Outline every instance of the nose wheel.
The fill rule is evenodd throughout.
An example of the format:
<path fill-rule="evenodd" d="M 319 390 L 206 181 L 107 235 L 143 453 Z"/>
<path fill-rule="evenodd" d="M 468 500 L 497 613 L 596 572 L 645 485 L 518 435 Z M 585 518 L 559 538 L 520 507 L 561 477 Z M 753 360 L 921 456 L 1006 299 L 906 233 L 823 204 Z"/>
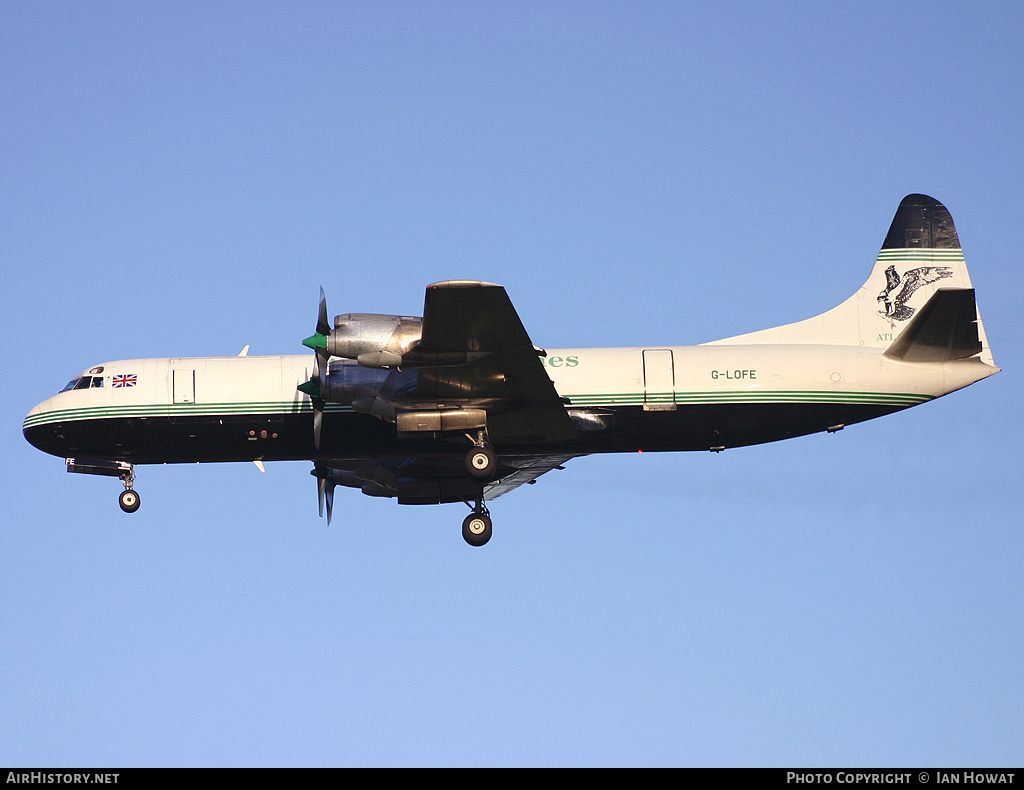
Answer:
<path fill-rule="evenodd" d="M 139 495 L 132 488 L 127 488 L 119 496 L 119 504 L 121 509 L 127 513 L 133 513 L 139 509 L 141 503 Z"/>
<path fill-rule="evenodd" d="M 469 545 L 477 547 L 482 546 L 490 540 L 492 533 L 492 523 L 487 509 L 481 500 L 474 508 L 474 512 L 464 519 L 462 527 L 463 537 Z"/>
<path fill-rule="evenodd" d="M 139 494 L 132 487 L 134 479 L 134 468 L 130 466 L 119 476 L 125 488 L 125 489 L 119 496 L 119 507 L 126 513 L 133 513 L 137 511 L 142 503 Z"/>

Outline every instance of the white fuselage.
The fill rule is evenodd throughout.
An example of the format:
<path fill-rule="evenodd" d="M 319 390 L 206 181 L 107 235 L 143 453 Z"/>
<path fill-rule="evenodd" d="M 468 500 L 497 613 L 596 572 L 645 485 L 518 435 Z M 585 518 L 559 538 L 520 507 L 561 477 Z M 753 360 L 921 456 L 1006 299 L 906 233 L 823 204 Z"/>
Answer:
<path fill-rule="evenodd" d="M 976 359 L 944 363 L 908 363 L 888 358 L 878 348 L 802 345 L 710 345 L 649 348 L 551 349 L 543 359 L 544 367 L 571 414 L 586 422 L 587 414 L 640 408 L 650 419 L 635 418 L 633 433 L 649 426 L 653 448 L 710 449 L 769 440 L 776 437 L 768 425 L 772 407 L 812 407 L 822 412 L 817 423 L 789 431 L 788 436 L 834 427 L 833 418 L 843 425 L 921 403 L 961 388 L 996 370 Z M 280 453 L 270 439 L 294 428 L 279 422 L 310 417 L 310 398 L 295 388 L 310 378 L 311 355 L 262 356 L 125 360 L 102 364 L 102 385 L 60 392 L 33 408 L 25 421 L 26 433 L 44 450 L 60 456 L 87 455 L 145 463 L 163 457 L 170 461 L 242 460 L 315 456 L 304 437 L 291 436 Z M 690 435 L 692 427 L 669 414 L 713 407 L 729 407 L 725 418 L 742 427 L 744 414 L 756 421 L 747 431 L 711 426 L 706 442 Z M 190 452 L 187 448 L 197 428 L 214 424 L 248 438 L 231 444 L 238 452 L 225 456 L 226 444 L 198 442 Z M 347 447 L 343 439 L 322 449 L 326 457 L 365 451 L 363 447 Z M 327 404 L 327 416 L 373 417 L 353 414 L 349 404 Z M 131 447 L 133 432 L 140 441 L 175 443 L 175 447 Z M 618 449 L 588 436 L 587 452 Z M 664 432 L 681 423 L 687 435 L 676 442 Z M 119 436 L 119 441 L 89 446 L 86 437 Z M 646 442 L 640 434 L 620 449 L 632 450 Z M 159 432 L 144 430 L 148 425 L 163 425 Z M 76 439 L 75 426 L 89 427 Z M 377 428 L 394 432 L 394 426 L 381 424 Z"/>

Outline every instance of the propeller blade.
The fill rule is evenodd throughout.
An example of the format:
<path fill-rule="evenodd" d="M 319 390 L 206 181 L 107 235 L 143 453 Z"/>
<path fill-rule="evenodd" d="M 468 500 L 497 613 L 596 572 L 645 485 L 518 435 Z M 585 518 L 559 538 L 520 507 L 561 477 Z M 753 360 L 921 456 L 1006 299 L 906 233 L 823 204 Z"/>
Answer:
<path fill-rule="evenodd" d="M 299 389 L 310 396 L 314 417 L 314 438 L 315 448 L 319 451 L 325 401 L 323 397 L 323 391 L 327 376 L 330 354 L 327 349 L 327 337 L 331 330 L 328 318 L 325 292 L 321 286 L 316 333 L 302 343 L 315 351 L 314 363 L 312 375 L 308 382 L 299 385 Z"/>
<path fill-rule="evenodd" d="M 315 355 L 313 375 L 310 381 L 315 384 L 319 396 L 322 392 L 323 386 L 329 360 L 329 353 L 324 349 L 318 348 Z M 311 398 L 314 414 L 314 441 L 316 450 L 320 449 L 321 432 L 325 400 L 321 397 Z"/>
<path fill-rule="evenodd" d="M 307 347 L 315 349 L 326 348 L 328 337 L 332 329 L 328 319 L 327 306 L 325 292 L 321 286 L 316 331 L 314 335 L 302 341 Z"/>
<path fill-rule="evenodd" d="M 326 297 L 324 290 L 321 285 L 320 292 L 320 296 L 318 317 L 317 330 L 318 334 L 328 335 L 331 330 L 331 326 L 328 320 Z"/>
<path fill-rule="evenodd" d="M 313 416 L 314 438 L 315 447 L 319 452 L 322 425 L 324 401 L 321 399 L 312 399 L 313 405 Z"/>
<path fill-rule="evenodd" d="M 333 479 L 326 479 L 325 493 L 327 514 L 327 523 L 329 527 L 331 523 L 333 510 L 334 492 L 336 485 Z"/>
<path fill-rule="evenodd" d="M 317 478 L 319 516 L 324 517 L 326 503 L 326 514 L 328 526 L 332 523 L 334 492 L 337 484 L 333 470 L 327 467 L 315 464 L 310 474 Z"/>

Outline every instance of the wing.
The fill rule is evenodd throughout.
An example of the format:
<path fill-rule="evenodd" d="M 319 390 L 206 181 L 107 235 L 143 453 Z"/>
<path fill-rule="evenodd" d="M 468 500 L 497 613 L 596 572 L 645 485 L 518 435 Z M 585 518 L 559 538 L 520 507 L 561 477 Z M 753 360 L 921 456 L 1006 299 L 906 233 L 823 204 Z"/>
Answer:
<path fill-rule="evenodd" d="M 564 468 L 564 464 L 579 454 L 556 454 L 547 456 L 533 455 L 502 456 L 499 477 L 486 484 L 467 477 L 460 461 L 442 457 L 391 459 L 337 459 L 318 463 L 311 474 L 318 478 L 321 501 L 321 516 L 326 499 L 329 521 L 333 503 L 333 490 L 338 485 L 359 489 L 368 496 L 396 498 L 400 504 L 438 504 L 463 501 L 492 500 L 524 484 L 530 484 L 549 470 Z"/>
<path fill-rule="evenodd" d="M 422 401 L 436 402 L 439 408 L 448 404 L 475 405 L 488 410 L 488 432 L 495 442 L 564 441 L 577 437 L 577 432 L 540 360 L 540 353 L 534 346 L 504 289 L 492 283 L 458 280 L 432 284 L 426 289 L 421 340 L 406 357 L 419 367 L 419 378 L 414 397 Z"/>
<path fill-rule="evenodd" d="M 566 462 L 581 455 L 565 454 L 558 455 L 502 457 L 502 463 L 508 465 L 512 471 L 508 471 L 485 487 L 485 496 L 486 500 L 492 500 L 525 484 L 533 484 L 538 477 L 554 469 L 563 469 Z"/>
<path fill-rule="evenodd" d="M 482 504 L 541 476 L 579 454 L 559 450 L 559 444 L 579 435 L 539 358 L 544 354 L 535 347 L 502 286 L 471 281 L 446 281 L 427 286 L 420 342 L 402 356 L 405 370 L 415 370 L 415 385 L 396 394 L 396 409 L 415 415 L 486 411 L 487 438 L 501 447 L 495 478 L 486 480 L 468 475 L 462 450 L 431 452 L 413 457 L 347 458 L 321 462 L 313 471 L 330 522 L 335 486 L 360 488 L 365 495 L 397 498 L 399 504 L 436 504 L 461 501 L 478 503 L 475 512 L 487 513 Z M 416 428 L 417 417 L 410 432 L 437 433 L 436 427 Z"/>

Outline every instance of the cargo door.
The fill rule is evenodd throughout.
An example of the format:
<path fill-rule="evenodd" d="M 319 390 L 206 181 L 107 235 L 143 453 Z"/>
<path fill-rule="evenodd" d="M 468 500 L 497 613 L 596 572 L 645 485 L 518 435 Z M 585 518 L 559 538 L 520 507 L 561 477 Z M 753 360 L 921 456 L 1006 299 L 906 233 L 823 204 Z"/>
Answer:
<path fill-rule="evenodd" d="M 642 351 L 644 375 L 644 400 L 643 409 L 649 411 L 676 410 L 674 357 L 672 349 L 646 349 Z"/>
<path fill-rule="evenodd" d="M 172 370 L 173 390 L 173 403 L 178 404 L 190 404 L 195 403 L 195 369 L 191 368 L 175 368 Z"/>

